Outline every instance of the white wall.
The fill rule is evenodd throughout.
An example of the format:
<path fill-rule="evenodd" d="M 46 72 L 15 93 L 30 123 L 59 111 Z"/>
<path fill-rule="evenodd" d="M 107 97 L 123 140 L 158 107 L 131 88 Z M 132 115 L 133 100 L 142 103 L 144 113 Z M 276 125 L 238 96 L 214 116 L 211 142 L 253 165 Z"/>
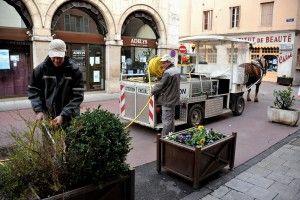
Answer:
<path fill-rule="evenodd" d="M 26 28 L 26 27 L 23 21 L 20 16 L 14 8 L 5 2 L 1 0 L 0 3 L 0 26 L 5 27 L 13 27 L 22 28 Z"/>

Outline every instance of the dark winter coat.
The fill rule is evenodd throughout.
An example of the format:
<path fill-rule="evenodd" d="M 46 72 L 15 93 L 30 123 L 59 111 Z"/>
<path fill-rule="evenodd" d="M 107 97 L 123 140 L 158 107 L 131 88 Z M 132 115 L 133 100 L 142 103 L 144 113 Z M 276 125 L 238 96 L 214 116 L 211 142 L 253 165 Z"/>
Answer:
<path fill-rule="evenodd" d="M 32 107 L 35 112 L 42 112 L 53 118 L 60 115 L 62 116 L 65 122 L 70 120 L 74 116 L 79 115 L 80 111 L 80 104 L 83 102 L 84 94 L 83 75 L 79 69 L 69 58 L 65 57 L 65 60 L 62 67 L 54 67 L 53 63 L 49 57 L 47 57 L 44 62 L 37 66 L 33 71 L 30 84 L 28 87 L 28 97 L 31 102 Z"/>

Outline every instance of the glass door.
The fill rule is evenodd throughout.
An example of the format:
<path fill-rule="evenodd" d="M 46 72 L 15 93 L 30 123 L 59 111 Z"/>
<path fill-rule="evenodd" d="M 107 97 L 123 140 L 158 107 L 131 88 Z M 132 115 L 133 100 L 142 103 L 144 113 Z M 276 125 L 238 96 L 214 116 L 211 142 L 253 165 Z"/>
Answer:
<path fill-rule="evenodd" d="M 89 78 L 90 82 L 89 83 L 89 88 L 92 90 L 104 90 L 105 88 L 105 57 L 104 53 L 105 47 L 100 45 L 92 44 L 89 45 L 89 53 L 88 57 L 89 65 Z"/>
<path fill-rule="evenodd" d="M 67 56 L 68 56 L 73 59 L 81 71 L 83 75 L 84 87 L 85 90 L 89 90 L 88 84 L 87 83 L 89 82 L 87 78 L 89 77 L 87 76 L 88 70 L 86 66 L 86 45 L 84 44 L 69 44 L 71 43 L 67 44 Z"/>

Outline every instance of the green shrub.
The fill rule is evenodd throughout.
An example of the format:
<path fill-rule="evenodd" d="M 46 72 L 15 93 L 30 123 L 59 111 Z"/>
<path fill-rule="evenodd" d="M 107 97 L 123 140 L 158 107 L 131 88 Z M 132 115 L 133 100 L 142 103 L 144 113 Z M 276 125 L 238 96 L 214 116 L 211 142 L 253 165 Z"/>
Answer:
<path fill-rule="evenodd" d="M 67 162 L 72 184 L 76 185 L 80 185 L 88 183 L 98 183 L 111 177 L 117 176 L 129 170 L 128 166 L 125 162 L 126 156 L 130 150 L 130 139 L 131 139 L 125 129 L 125 125 L 121 123 L 119 119 L 113 114 L 98 108 L 92 111 L 89 110 L 82 114 L 77 118 L 72 121 L 71 125 L 68 129 L 68 135 L 66 143 L 68 147 L 67 152 Z"/>
<path fill-rule="evenodd" d="M 46 134 L 46 130 L 41 123 L 31 123 L 27 122 L 27 130 L 23 131 L 16 131 L 12 134 L 16 142 L 16 146 L 9 156 L 8 162 L 0 163 L 0 198 L 9 199 L 29 199 L 34 193 L 43 198 L 57 194 L 88 184 L 100 184 L 105 182 L 112 178 L 122 175 L 129 170 L 129 166 L 125 162 L 126 156 L 130 150 L 130 139 L 129 134 L 125 131 L 124 126 L 115 115 L 99 108 L 92 111 L 88 110 L 80 116 L 72 120 L 70 127 L 67 130 L 51 128 L 50 125 L 46 125 L 53 138 L 54 143 L 50 142 L 41 136 Z"/>
<path fill-rule="evenodd" d="M 277 108 L 285 110 L 291 110 L 292 106 L 294 105 L 295 97 L 292 93 L 293 93 L 293 91 L 291 87 L 286 88 L 288 89 L 278 90 L 274 90 L 274 92 L 273 94 L 275 99 L 274 100 L 274 106 Z"/>

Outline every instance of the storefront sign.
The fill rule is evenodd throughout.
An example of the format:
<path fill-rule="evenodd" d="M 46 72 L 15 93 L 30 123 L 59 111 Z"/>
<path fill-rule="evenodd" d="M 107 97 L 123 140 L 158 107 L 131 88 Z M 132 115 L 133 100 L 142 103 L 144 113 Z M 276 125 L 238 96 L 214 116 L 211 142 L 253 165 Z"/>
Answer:
<path fill-rule="evenodd" d="M 276 43 L 291 43 L 291 45 L 294 41 L 294 34 L 290 33 L 282 33 L 280 34 L 272 34 L 256 35 L 252 35 L 237 37 L 240 39 L 242 39 L 250 42 L 257 43 L 265 43 L 269 44 Z"/>
<path fill-rule="evenodd" d="M 124 36 L 122 36 L 123 44 L 123 46 L 127 46 L 142 47 L 155 48 L 157 47 L 156 40 L 154 39 L 147 39 L 139 38 L 135 38 Z"/>
<path fill-rule="evenodd" d="M 187 53 L 187 49 L 186 46 L 182 45 L 180 45 L 179 48 L 179 52 L 185 54 Z"/>
<path fill-rule="evenodd" d="M 0 70 L 6 69 L 10 69 L 10 65 L 9 54 L 9 50 L 7 49 L 0 49 Z"/>
<path fill-rule="evenodd" d="M 292 57 L 292 52 L 290 52 L 286 54 L 280 54 L 278 58 L 279 63 L 281 64 L 285 62 Z"/>
<path fill-rule="evenodd" d="M 292 51 L 293 49 L 293 44 L 280 44 L 280 50 L 283 51 Z"/>

